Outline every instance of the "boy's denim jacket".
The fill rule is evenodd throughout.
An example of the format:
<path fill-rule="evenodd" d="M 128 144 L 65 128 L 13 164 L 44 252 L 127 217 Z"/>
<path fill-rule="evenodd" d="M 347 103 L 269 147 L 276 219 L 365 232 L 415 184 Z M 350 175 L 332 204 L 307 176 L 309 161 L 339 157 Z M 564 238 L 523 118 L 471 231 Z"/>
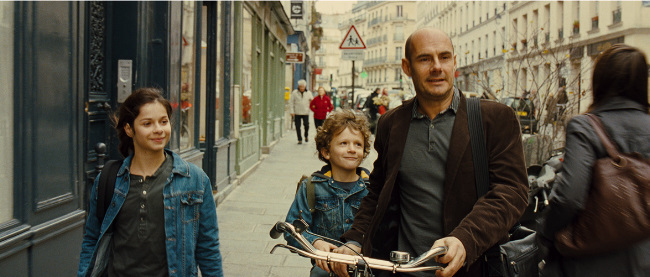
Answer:
<path fill-rule="evenodd" d="M 211 185 L 208 177 L 200 168 L 195 165 L 182 160 L 180 156 L 168 150 L 164 150 L 173 157 L 173 169 L 163 189 L 163 194 L 167 259 L 169 276 L 197 276 L 197 264 L 200 268 L 203 276 L 223 276 L 221 257 L 219 246 L 216 206 L 213 198 Z M 96 215 L 97 201 L 97 186 L 99 182 L 99 176 L 95 179 L 91 193 L 90 202 L 80 257 L 78 276 L 98 276 L 105 270 L 108 263 L 112 233 L 106 233 L 107 228 L 113 221 L 124 203 L 130 184 L 130 175 L 129 170 L 133 155 L 125 159 L 118 172 L 113 197 L 102 223 Z"/>
<path fill-rule="evenodd" d="M 300 217 L 309 225 L 308 231 L 319 235 L 338 240 L 340 236 L 352 226 L 354 217 L 361 203 L 362 198 L 368 194 L 367 185 L 369 173 L 367 169 L 360 167 L 357 168 L 357 173 L 360 177 L 349 193 L 345 191 L 337 182 L 333 180 L 330 166 L 326 165 L 314 176 L 310 176 L 314 185 L 315 199 L 315 213 L 310 213 L 307 201 L 306 178 L 302 183 L 296 193 L 295 198 L 286 217 L 286 222 L 291 223 Z M 289 244 L 302 250 L 302 247 L 292 238 L 285 233 L 285 238 Z M 312 244 L 318 237 L 305 232 L 301 234 Z"/>

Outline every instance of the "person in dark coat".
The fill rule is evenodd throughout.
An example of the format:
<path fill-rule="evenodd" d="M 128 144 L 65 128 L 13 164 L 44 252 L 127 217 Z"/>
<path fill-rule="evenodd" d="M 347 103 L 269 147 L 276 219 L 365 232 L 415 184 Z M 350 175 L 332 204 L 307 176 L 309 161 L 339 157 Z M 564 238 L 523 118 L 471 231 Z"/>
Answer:
<path fill-rule="evenodd" d="M 412 77 L 417 96 L 380 116 L 374 146 L 378 154 L 370 176 L 369 193 L 363 200 L 351 228 L 342 237 L 349 247 L 359 250 L 366 256 L 387 259 L 391 250 L 407 251 L 413 258 L 434 247 L 447 246 L 448 253 L 425 265 L 444 264 L 445 270 L 436 272 L 438 277 L 461 276 L 483 277 L 484 259 L 480 258 L 487 249 L 506 240 L 509 229 L 515 224 L 526 208 L 528 187 L 520 128 L 516 115 L 510 107 L 493 101 L 480 101 L 489 164 L 490 188 L 486 195 L 478 197 L 476 186 L 469 133 L 466 100 L 461 91 L 453 86 L 456 67 L 455 55 L 450 38 L 440 30 L 427 28 L 416 31 L 406 40 L 406 56 L 402 61 L 402 68 L 407 76 Z M 340 276 L 348 276 L 341 264 L 333 264 L 335 273 Z M 344 246 L 336 249 L 337 253 L 353 254 Z M 433 272 L 422 272 L 412 276 L 432 276 Z"/>
<path fill-rule="evenodd" d="M 370 131 L 374 134 L 375 132 L 377 121 L 379 110 L 379 106 L 376 102 L 376 100 L 379 96 L 380 89 L 376 88 L 366 99 L 365 104 L 365 108 L 368 108 L 368 113 L 370 125 Z"/>
<path fill-rule="evenodd" d="M 566 227 L 578 216 L 585 207 L 592 180 L 591 172 L 596 160 L 608 155 L 585 114 L 571 118 L 567 126 L 565 153 L 562 172 L 556 181 L 550 196 L 550 204 L 546 209 L 538 236 L 541 244 L 547 247 L 546 265 L 542 273 L 546 276 L 650 276 L 650 240 L 642 241 L 632 245 L 621 245 L 620 249 L 614 249 L 606 253 L 582 257 L 567 257 L 557 252 L 553 244 L 556 233 Z M 646 158 L 650 158 L 650 120 L 648 100 L 648 78 L 646 58 L 640 50 L 623 44 L 617 44 L 604 51 L 596 60 L 593 75 L 593 102 L 588 111 L 600 118 L 608 134 L 622 153 L 637 152 Z"/>

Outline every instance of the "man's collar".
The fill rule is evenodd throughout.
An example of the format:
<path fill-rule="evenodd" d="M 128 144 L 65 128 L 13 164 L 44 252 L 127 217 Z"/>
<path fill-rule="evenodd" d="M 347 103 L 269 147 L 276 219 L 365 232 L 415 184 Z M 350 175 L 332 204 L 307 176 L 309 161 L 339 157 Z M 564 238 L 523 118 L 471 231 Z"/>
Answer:
<path fill-rule="evenodd" d="M 454 88 L 454 93 L 453 91 L 452 101 L 449 107 L 443 111 L 442 111 L 438 114 L 443 114 L 448 111 L 451 110 L 455 113 L 457 113 L 458 108 L 460 101 L 460 94 L 459 90 L 455 87 Z M 428 117 L 420 112 L 419 112 L 418 108 L 419 102 L 417 97 L 416 95 L 414 102 L 414 104 L 412 112 L 412 119 L 418 119 L 425 118 Z"/>

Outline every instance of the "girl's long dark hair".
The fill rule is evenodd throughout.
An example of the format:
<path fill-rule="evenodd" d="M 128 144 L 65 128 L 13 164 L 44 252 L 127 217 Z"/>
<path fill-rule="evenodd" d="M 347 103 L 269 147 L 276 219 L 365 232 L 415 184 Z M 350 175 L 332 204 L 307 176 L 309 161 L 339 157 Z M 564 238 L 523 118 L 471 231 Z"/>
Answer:
<path fill-rule="evenodd" d="M 615 44 L 600 54 L 595 62 L 592 81 L 593 89 L 593 103 L 590 108 L 591 111 L 596 107 L 601 105 L 614 97 L 619 96 L 625 97 L 639 103 L 648 109 L 648 67 L 645 55 L 639 49 L 623 44 Z"/>
<path fill-rule="evenodd" d="M 166 109 L 168 117 L 171 119 L 172 115 L 172 108 L 168 100 L 163 97 L 161 89 L 153 88 L 141 88 L 134 91 L 124 102 L 119 108 L 116 114 L 113 115 L 113 124 L 118 136 L 119 142 L 118 149 L 121 154 L 125 157 L 129 156 L 134 150 L 134 146 L 133 139 L 126 134 L 125 127 L 128 123 L 133 128 L 135 118 L 139 115 L 140 109 L 143 105 L 155 102 L 161 103 Z"/>

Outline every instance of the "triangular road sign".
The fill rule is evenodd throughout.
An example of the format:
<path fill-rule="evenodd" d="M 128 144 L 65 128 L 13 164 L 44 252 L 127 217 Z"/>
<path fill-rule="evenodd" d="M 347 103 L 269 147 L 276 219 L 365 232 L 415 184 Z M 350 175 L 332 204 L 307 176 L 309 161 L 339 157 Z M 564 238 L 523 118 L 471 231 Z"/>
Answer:
<path fill-rule="evenodd" d="M 361 38 L 354 25 L 352 25 L 343 40 L 339 48 L 340 49 L 366 49 L 366 45 L 365 44 Z"/>

